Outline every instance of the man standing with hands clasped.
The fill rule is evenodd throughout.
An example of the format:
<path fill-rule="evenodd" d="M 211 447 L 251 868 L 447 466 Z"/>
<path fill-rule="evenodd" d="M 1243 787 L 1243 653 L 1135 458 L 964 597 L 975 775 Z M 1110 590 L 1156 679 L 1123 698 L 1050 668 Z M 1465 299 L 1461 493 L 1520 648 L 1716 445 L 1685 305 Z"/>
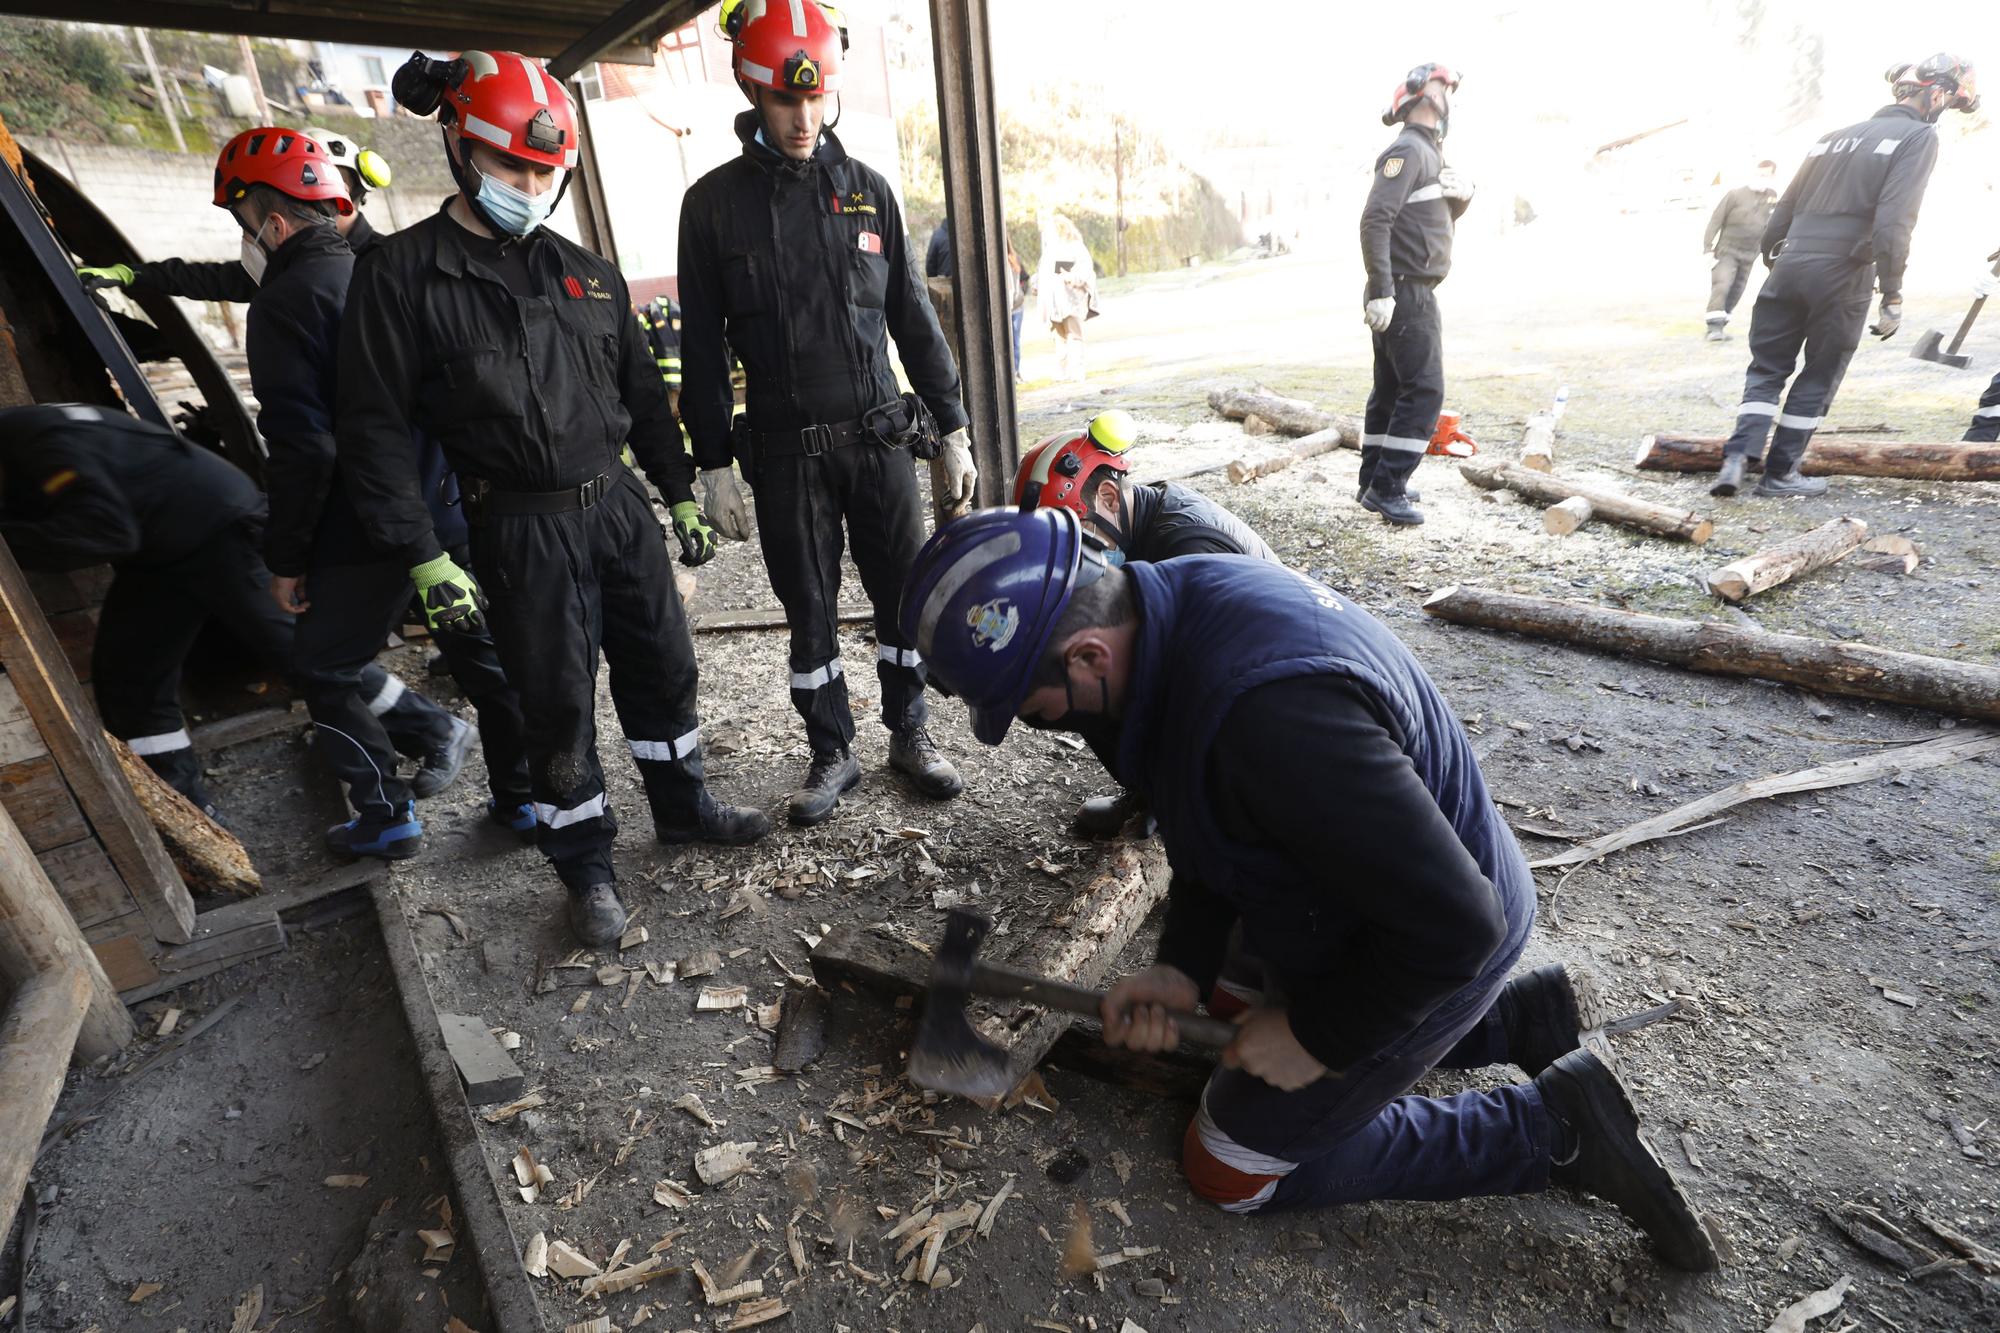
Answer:
<path fill-rule="evenodd" d="M 1416 66 L 1393 90 L 1382 123 L 1404 126 L 1393 143 L 1378 159 L 1360 228 L 1365 271 L 1364 319 L 1373 337 L 1374 384 L 1365 408 L 1357 501 L 1397 525 L 1419 525 L 1425 520 L 1408 483 L 1428 449 L 1444 402 L 1441 325 L 1434 289 L 1449 273 L 1454 222 L 1468 206 L 1474 186 L 1443 163 L 1441 148 L 1459 75 L 1443 65 L 1429 63 Z"/>
<path fill-rule="evenodd" d="M 960 776 L 927 735 L 924 662 L 895 619 L 905 577 L 924 537 L 914 457 L 939 459 L 947 510 L 971 503 L 977 479 L 956 367 L 912 261 L 899 204 L 883 176 L 848 156 L 824 118 L 830 94 L 839 94 L 844 44 L 837 25 L 813 0 L 771 0 L 731 27 L 737 83 L 753 107 L 735 120 L 743 154 L 704 176 L 687 191 L 681 215 L 679 276 L 683 313 L 683 414 L 704 485 L 705 511 L 724 537 L 749 539 L 749 515 L 731 468 L 732 453 L 754 489 L 762 554 L 791 631 L 790 689 L 812 751 L 809 773 L 790 801 L 790 819 L 801 826 L 825 821 L 862 774 L 850 748 L 855 733 L 839 652 L 837 616 L 843 529 L 874 612 L 883 721 L 890 731 L 889 761 L 922 795 L 945 800 L 961 791 Z M 746 370 L 746 411 L 734 428 L 725 339 Z M 892 336 L 915 393 L 899 395 L 888 340 Z"/>

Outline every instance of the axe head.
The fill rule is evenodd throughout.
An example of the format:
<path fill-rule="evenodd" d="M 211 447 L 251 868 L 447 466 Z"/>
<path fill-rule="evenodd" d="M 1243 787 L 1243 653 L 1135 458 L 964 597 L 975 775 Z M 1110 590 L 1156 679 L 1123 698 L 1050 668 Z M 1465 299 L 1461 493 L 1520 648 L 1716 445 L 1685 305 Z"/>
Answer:
<path fill-rule="evenodd" d="M 1913 359 L 1920 359 L 1958 369 L 1969 367 L 1971 354 L 1958 354 L 1943 350 L 1943 333 L 1934 330 L 1925 334 L 1912 349 L 1911 355 Z"/>
<path fill-rule="evenodd" d="M 982 1099 L 999 1098 L 1013 1087 L 1008 1052 L 976 1034 L 966 1016 L 974 959 L 991 926 L 989 919 L 961 907 L 949 911 L 944 934 L 935 954 L 931 978 L 908 1065 L 908 1076 L 914 1084 L 935 1091 Z"/>

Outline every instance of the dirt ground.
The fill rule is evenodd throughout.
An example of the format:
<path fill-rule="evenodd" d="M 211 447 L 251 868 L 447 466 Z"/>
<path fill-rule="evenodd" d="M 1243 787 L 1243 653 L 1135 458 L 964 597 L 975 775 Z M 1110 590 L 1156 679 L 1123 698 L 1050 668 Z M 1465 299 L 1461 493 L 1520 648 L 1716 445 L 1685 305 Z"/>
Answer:
<path fill-rule="evenodd" d="M 1910 1281 L 1833 1230 L 1822 1210 L 1860 1199 L 1917 1236 L 1922 1213 L 2000 1247 L 1995 1012 L 2000 992 L 2000 766 L 1988 760 L 1737 808 L 1718 826 L 1540 877 L 1541 914 L 1528 962 L 1561 959 L 1596 972 L 1620 1012 L 1680 998 L 1681 1013 L 1616 1045 L 1661 1152 L 1730 1239 L 1730 1266 L 1702 1278 L 1667 1271 L 1613 1210 L 1562 1195 L 1443 1204 L 1390 1203 L 1248 1221 L 1221 1217 L 1188 1193 L 1175 1166 L 1187 1108 L 1049 1069 L 1045 1103 L 993 1115 L 898 1084 L 909 1016 L 871 997 L 836 996 L 824 1055 L 800 1077 L 766 1081 L 772 1039 L 754 1021 L 826 926 L 856 923 L 927 943 L 952 891 L 998 915 L 1003 953 L 1035 948 L 1106 853 L 1067 832 L 1075 801 L 1108 785 L 1086 753 L 1032 731 L 986 751 L 948 699 L 935 702 L 933 731 L 967 776 L 967 794 L 944 806 L 915 800 L 886 772 L 865 626 L 843 637 L 866 780 L 831 823 L 741 851 L 671 851 L 656 846 L 606 698 L 600 710 L 627 902 L 651 938 L 616 960 L 637 979 L 602 986 L 570 951 L 558 888 L 536 858 L 483 825 L 481 774 L 425 805 L 430 850 L 394 872 L 436 1005 L 521 1035 L 516 1057 L 544 1104 L 480 1129 L 518 1243 L 542 1233 L 602 1263 L 620 1244 L 762 1281 L 802 1329 L 1106 1329 L 1763 1329 L 1785 1304 L 1852 1275 L 1842 1320 L 1899 1333 L 2000 1325 L 1993 1283 L 1964 1266 Z M 1359 600 L 1405 638 L 1454 703 L 1510 818 L 1588 838 L 1742 780 L 1935 737 L 1950 718 L 1712 677 L 1434 622 L 1417 609 L 1432 589 L 1463 581 L 1692 617 L 1718 615 L 1698 576 L 1729 558 L 1845 512 L 1917 541 L 1925 562 L 1907 579 L 1837 566 L 1758 597 L 1741 612 L 1757 624 L 1993 664 L 2000 655 L 2000 603 L 1992 592 L 2000 486 L 1837 480 L 1823 500 L 1712 502 L 1694 479 L 1630 471 L 1634 443 L 1651 429 L 1722 434 L 1740 388 L 1744 346 L 1699 341 L 1705 275 L 1696 264 L 1610 292 L 1541 291 L 1530 275 L 1561 255 L 1564 237 L 1533 231 L 1483 244 L 1484 274 L 1443 288 L 1451 406 L 1492 453 L 1508 454 L 1526 415 L 1569 386 L 1559 466 L 1715 516 L 1716 537 L 1700 550 L 1594 525 L 1564 540 L 1542 534 L 1537 508 L 1473 489 L 1433 459 L 1418 474 L 1429 524 L 1390 531 L 1352 501 L 1356 454 L 1341 451 L 1236 488 L 1218 471 L 1192 479 L 1255 525 L 1289 562 Z M 1276 447 L 1210 415 L 1209 389 L 1255 382 L 1357 413 L 1369 379 L 1346 254 L 1288 257 L 1107 284 L 1086 387 L 1047 385 L 1053 344 L 1030 334 L 1021 410 L 1026 439 L 1122 404 L 1141 417 L 1140 475 L 1175 474 Z M 783 633 L 700 635 L 704 725 L 713 787 L 778 813 L 807 756 L 787 698 Z M 1955 375 L 1907 360 L 1908 337 L 1945 318 L 1952 296 L 1916 293 L 1904 339 L 1858 355 L 1831 424 L 1889 424 L 1901 438 L 1956 438 L 2000 345 L 1990 330 L 1970 345 L 1987 371 Z M 259 861 L 289 875 L 313 869 L 331 798 L 298 740 L 232 749 L 213 775 Z M 119 1259 L 44 1249 L 39 1281 L 73 1289 L 48 1328 L 207 1327 L 113 1307 L 148 1268 L 149 1224 L 89 1233 Z M 905 1283 L 891 1230 L 910 1208 L 985 1200 L 1011 1183 L 990 1233 L 946 1248 L 939 1289 Z M 726 1326 L 683 1272 L 601 1303 L 617 1329 Z M 384 1152 L 417 1140 L 414 1081 L 400 1095 L 383 1053 L 351 1071 Z M 753 547 L 730 546 L 702 575 L 695 611 L 771 605 Z M 269 1097 L 303 1105 L 315 1096 L 292 1056 L 337 1044 L 288 1032 L 262 1070 Z M 1064 1278 L 1061 1254 L 1081 1208 L 1098 1255 L 1139 1251 L 1092 1277 Z M 755 1144 L 750 1172 L 712 1188 L 695 1177 L 694 1154 L 723 1142 Z M 536 1282 L 549 1328 L 597 1314 L 569 1281 Z M 537 1203 L 518 1201 L 509 1162 L 525 1147 L 555 1175 Z M 65 1148 L 102 1194 L 127 1181 L 77 1150 L 116 1139 L 100 1123 Z M 657 984 L 644 967 L 719 952 L 716 975 Z M 286 1194 L 303 1227 L 334 1226 L 325 1189 Z M 313 946 L 253 967 L 262 978 L 334 964 Z M 703 987 L 746 986 L 746 1009 L 697 1013 Z M 236 1238 L 274 1272 L 304 1245 Z M 151 1077 L 161 1089 L 211 1077 L 191 1057 Z M 407 679 L 423 679 L 418 646 L 394 655 Z M 1569 844 L 1524 833 L 1531 859 Z M 661 1181 L 686 1187 L 682 1204 L 655 1202 Z M 674 1106 L 692 1092 L 715 1125 Z"/>

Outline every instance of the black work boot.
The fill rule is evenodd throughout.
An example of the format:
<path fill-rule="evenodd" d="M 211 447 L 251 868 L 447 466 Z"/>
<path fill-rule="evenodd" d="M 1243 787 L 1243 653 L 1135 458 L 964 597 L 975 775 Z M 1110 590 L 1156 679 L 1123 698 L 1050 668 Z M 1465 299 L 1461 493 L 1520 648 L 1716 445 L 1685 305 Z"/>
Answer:
<path fill-rule="evenodd" d="M 1405 488 L 1404 497 L 1413 504 L 1421 501 L 1421 492 L 1414 488 Z M 1365 482 L 1357 488 L 1355 496 L 1356 502 L 1365 502 L 1369 487 Z"/>
<path fill-rule="evenodd" d="M 815 753 L 809 772 L 801 788 L 790 797 L 788 812 L 791 823 L 801 826 L 817 825 L 829 817 L 839 802 L 840 796 L 860 783 L 861 768 L 848 750 Z"/>
<path fill-rule="evenodd" d="M 421 766 L 411 780 L 411 790 L 417 798 L 428 798 L 446 790 L 455 782 L 477 737 L 477 730 L 462 718 L 452 717 L 450 731 L 443 742 L 424 756 Z"/>
<path fill-rule="evenodd" d="M 917 726 L 891 732 L 889 762 L 891 768 L 906 775 L 919 794 L 934 799 L 949 799 L 962 793 L 963 783 L 955 767 L 940 753 L 924 727 Z"/>
<path fill-rule="evenodd" d="M 1716 1269 L 1720 1262 L 1716 1242 L 1679 1183 L 1642 1137 L 1640 1118 L 1615 1070 L 1591 1048 L 1564 1054 L 1533 1081 L 1544 1106 L 1557 1125 L 1555 1157 L 1551 1167 L 1550 1183 L 1588 1193 L 1610 1202 L 1651 1239 L 1662 1260 L 1690 1273 Z"/>
<path fill-rule="evenodd" d="M 1795 498 L 1816 496 L 1825 493 L 1829 488 L 1829 484 L 1824 478 L 1807 478 L 1799 472 L 1796 464 L 1787 471 L 1777 472 L 1768 469 L 1756 487 L 1755 494 L 1762 497 Z"/>
<path fill-rule="evenodd" d="M 698 799 L 699 818 L 695 823 L 656 823 L 656 834 L 659 841 L 670 845 L 697 841 L 730 846 L 746 845 L 762 838 L 770 831 L 770 818 L 755 807 L 733 806 L 716 801 L 704 786 L 700 791 Z"/>
<path fill-rule="evenodd" d="M 628 916 L 612 882 L 605 880 L 579 888 L 567 887 L 569 917 L 573 932 L 583 944 L 593 947 L 602 947 L 616 942 L 626 932 Z"/>
<path fill-rule="evenodd" d="M 1118 836 L 1134 816 L 1143 814 L 1147 811 L 1144 802 L 1128 791 L 1122 790 L 1114 795 L 1091 797 L 1080 805 L 1073 819 L 1073 826 L 1076 832 L 1088 837 L 1105 838 Z"/>
<path fill-rule="evenodd" d="M 1719 497 L 1730 497 L 1736 495 L 1743 483 L 1747 460 L 1743 455 L 1726 455 L 1717 475 L 1710 487 L 1710 494 Z"/>
<path fill-rule="evenodd" d="M 1408 492 L 1391 495 L 1377 487 L 1369 490 L 1360 500 L 1364 508 L 1380 515 L 1392 524 L 1403 526 L 1414 526 L 1423 524 L 1426 518 L 1415 505 Z"/>
<path fill-rule="evenodd" d="M 1511 977 L 1496 1003 L 1506 1031 L 1509 1057 L 1533 1077 L 1600 1030 L 1604 1021 L 1603 1006 L 1590 974 L 1556 963 Z"/>

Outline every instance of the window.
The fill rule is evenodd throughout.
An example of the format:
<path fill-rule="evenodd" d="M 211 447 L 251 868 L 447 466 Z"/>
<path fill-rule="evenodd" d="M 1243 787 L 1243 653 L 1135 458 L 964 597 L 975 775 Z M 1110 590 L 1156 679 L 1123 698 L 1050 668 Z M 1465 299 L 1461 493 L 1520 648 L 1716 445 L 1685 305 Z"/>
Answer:
<path fill-rule="evenodd" d="M 373 86 L 382 86 L 388 83 L 382 58 L 375 56 L 363 56 L 364 79 L 367 84 Z"/>
<path fill-rule="evenodd" d="M 576 74 L 576 80 L 586 101 L 598 101 L 604 98 L 602 71 L 598 63 L 594 62 Z"/>

